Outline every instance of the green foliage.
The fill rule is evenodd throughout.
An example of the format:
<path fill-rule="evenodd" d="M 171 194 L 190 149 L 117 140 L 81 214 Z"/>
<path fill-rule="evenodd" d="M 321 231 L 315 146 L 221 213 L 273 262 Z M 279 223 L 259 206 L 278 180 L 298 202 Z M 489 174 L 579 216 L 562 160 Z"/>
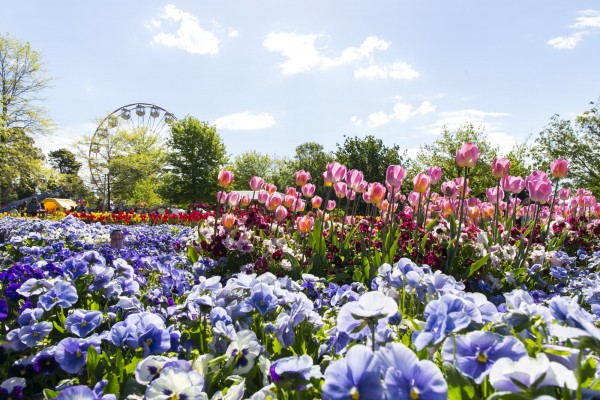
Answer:
<path fill-rule="evenodd" d="M 285 172 L 287 177 L 286 186 L 290 185 L 294 185 L 294 175 L 296 171 L 303 170 L 310 173 L 311 177 L 310 182 L 316 185 L 317 189 L 315 193 L 324 198 L 325 194 L 325 189 L 322 174 L 327 164 L 335 159 L 334 155 L 324 149 L 323 145 L 315 142 L 305 142 L 296 147 L 294 156 L 286 164 Z"/>
<path fill-rule="evenodd" d="M 250 179 L 254 176 L 262 177 L 267 182 L 273 182 L 272 176 L 274 164 L 275 161 L 267 154 L 264 154 L 254 150 L 251 150 L 238 154 L 235 158 L 231 168 L 234 173 L 235 179 L 234 177 L 233 187 L 238 190 L 249 190 L 250 186 L 249 185 Z"/>
<path fill-rule="evenodd" d="M 126 203 L 132 205 L 137 205 L 146 204 L 143 206 L 151 209 L 159 205 L 163 204 L 163 198 L 157 193 L 160 189 L 160 179 L 155 176 L 150 176 L 134 182 L 133 188 L 126 198 Z"/>
<path fill-rule="evenodd" d="M 62 149 L 56 150 L 49 153 L 49 161 L 52 166 L 58 170 L 62 174 L 77 175 L 81 167 L 81 163 L 77 160 L 75 154 L 67 149 L 63 148 Z"/>
<path fill-rule="evenodd" d="M 538 169 L 549 170 L 550 163 L 561 156 L 568 161 L 570 166 L 568 177 L 572 187 L 578 188 L 583 187 L 592 191 L 596 196 L 600 195 L 600 111 L 599 104 L 592 102 L 591 108 L 580 115 L 574 120 L 562 120 L 559 115 L 554 115 L 545 129 L 540 133 L 530 151 L 530 155 L 534 162 L 534 166 Z"/>
<path fill-rule="evenodd" d="M 496 181 L 491 174 L 491 163 L 497 156 L 498 148 L 490 144 L 482 128 L 476 128 L 471 124 L 466 124 L 454 131 L 449 131 L 445 127 L 440 137 L 432 144 L 421 146 L 417 154 L 415 163 L 411 171 L 413 175 L 426 169 L 431 166 L 439 166 L 442 171 L 442 182 L 463 176 L 463 172 L 456 164 L 456 152 L 464 143 L 469 142 L 476 144 L 480 152 L 480 156 L 475 167 L 469 171 L 469 178 L 472 197 L 485 198 L 485 189 L 496 185 Z"/>
<path fill-rule="evenodd" d="M 172 203 L 185 204 L 196 201 L 211 201 L 216 193 L 216 180 L 219 169 L 227 162 L 225 145 L 214 127 L 191 116 L 188 116 L 172 125 L 171 136 L 168 142 L 167 166 L 169 171 L 164 177 L 164 184 L 161 190 L 161 194 Z"/>
<path fill-rule="evenodd" d="M 157 188 L 159 179 L 165 164 L 166 159 L 164 151 L 161 146 L 157 135 L 146 129 L 140 129 L 132 131 L 123 131 L 115 136 L 113 155 L 109 162 L 111 195 L 115 200 L 127 201 L 135 197 L 134 190 L 138 190 L 137 194 L 148 193 L 149 182 L 155 182 L 153 187 Z"/>
<path fill-rule="evenodd" d="M 12 128 L 0 127 L 0 203 L 14 200 L 34 194 L 42 179 L 41 169 L 43 168 L 43 155 L 40 149 L 34 146 L 34 140 L 26 134 L 24 130 L 19 128 Z"/>
<path fill-rule="evenodd" d="M 386 170 L 389 165 L 401 165 L 405 167 L 410 163 L 405 154 L 401 155 L 399 146 L 395 145 L 388 147 L 384 145 L 382 140 L 376 138 L 372 135 L 368 135 L 363 138 L 357 137 L 352 138 L 345 136 L 345 140 L 343 144 L 336 144 L 337 148 L 335 154 L 337 161 L 345 165 L 349 170 L 354 169 L 361 170 L 364 174 L 364 179 L 369 182 L 385 182 Z"/>
<path fill-rule="evenodd" d="M 45 109 L 38 104 L 41 99 L 40 92 L 49 87 L 50 79 L 45 76 L 46 72 L 39 53 L 31 49 L 29 43 L 23 43 L 8 35 L 0 35 L 0 127 L 9 128 L 19 128 L 28 134 L 46 133 L 51 125 L 45 114 Z"/>

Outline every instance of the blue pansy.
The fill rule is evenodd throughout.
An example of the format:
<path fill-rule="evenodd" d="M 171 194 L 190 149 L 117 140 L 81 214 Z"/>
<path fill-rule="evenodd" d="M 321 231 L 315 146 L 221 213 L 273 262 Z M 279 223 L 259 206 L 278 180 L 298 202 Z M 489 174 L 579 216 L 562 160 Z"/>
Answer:
<path fill-rule="evenodd" d="M 344 358 L 333 362 L 327 368 L 324 375 L 324 383 L 322 387 L 322 398 L 326 400 L 331 400 L 378 399 L 383 398 L 383 388 L 380 376 L 380 366 L 377 359 L 370 349 L 363 345 L 355 345 L 349 350 Z"/>
<path fill-rule="evenodd" d="M 444 361 L 455 363 L 459 371 L 481 384 L 495 362 L 501 358 L 507 357 L 515 361 L 526 355 L 527 351 L 522 342 L 512 336 L 503 336 L 495 334 L 491 332 L 475 331 L 462 335 L 458 335 L 451 339 L 446 340 L 442 348 L 442 356 Z"/>
<path fill-rule="evenodd" d="M 85 337 L 94 330 L 101 324 L 103 317 L 102 313 L 98 311 L 88 311 L 80 309 L 77 309 L 65 319 L 65 329 L 70 332 L 80 337 Z"/>
<path fill-rule="evenodd" d="M 64 281 L 58 281 L 52 289 L 39 297 L 39 304 L 46 310 L 50 310 L 56 306 L 59 306 L 63 308 L 69 308 L 78 301 L 78 297 L 76 288 L 68 282 Z"/>

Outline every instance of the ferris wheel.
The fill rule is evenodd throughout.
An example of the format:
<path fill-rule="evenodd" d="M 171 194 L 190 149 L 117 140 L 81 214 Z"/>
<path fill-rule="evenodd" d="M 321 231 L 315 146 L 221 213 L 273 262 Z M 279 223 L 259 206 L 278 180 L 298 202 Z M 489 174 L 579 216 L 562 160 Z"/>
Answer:
<path fill-rule="evenodd" d="M 137 131 L 142 129 L 154 136 L 159 143 L 166 140 L 170 131 L 170 126 L 176 119 L 174 114 L 156 105 L 147 103 L 133 103 L 121 107 L 109 114 L 100 122 L 91 139 L 90 144 L 88 161 L 92 185 L 103 191 L 107 190 L 108 201 L 110 205 L 110 161 L 115 155 L 115 145 L 120 133 Z"/>

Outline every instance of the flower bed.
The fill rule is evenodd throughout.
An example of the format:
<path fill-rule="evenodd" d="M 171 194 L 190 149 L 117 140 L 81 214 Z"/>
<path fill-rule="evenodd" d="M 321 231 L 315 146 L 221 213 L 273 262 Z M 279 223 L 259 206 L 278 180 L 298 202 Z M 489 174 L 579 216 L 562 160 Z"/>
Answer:
<path fill-rule="evenodd" d="M 402 185 L 407 173 L 401 166 L 389 166 L 385 184 L 365 182 L 361 173 L 334 162 L 328 165 L 323 177 L 329 188 L 326 199 L 318 197 L 306 171 L 296 172 L 296 187 L 287 188 L 283 196 L 257 176 L 249 182 L 257 198 L 221 191 L 217 194 L 218 208 L 213 212 L 159 216 L 131 214 L 74 214 L 55 221 L 6 217 L 0 219 L 0 249 L 2 257 L 0 315 L 4 330 L 0 354 L 0 398 L 261 399 L 273 398 L 376 399 L 460 399 L 599 398 L 600 300 L 600 207 L 593 196 L 583 188 L 572 194 L 558 185 L 569 169 L 564 159 L 552 162 L 551 177 L 539 170 L 524 178 L 508 176 L 509 160 L 494 160 L 491 170 L 498 183 L 487 191 L 485 200 L 469 197 L 469 170 L 477 163 L 478 148 L 466 143 L 455 158 L 464 176 L 441 183 L 437 194 L 432 188 L 441 180 L 441 171 L 433 167 L 413 178 L 413 191 L 404 194 Z M 217 181 L 223 190 L 230 186 L 234 175 L 223 169 Z M 530 196 L 523 201 L 517 196 L 526 186 Z M 115 228 L 123 233 L 123 247 L 119 235 L 110 235 Z"/>
<path fill-rule="evenodd" d="M 254 264 L 243 265 L 238 275 L 218 276 L 223 266 L 209 257 L 191 260 L 185 249 L 197 233 L 189 228 L 164 225 L 151 227 L 117 226 L 124 231 L 124 249 L 118 250 L 109 247 L 111 226 L 84 223 L 70 216 L 60 221 L 41 221 L 11 218 L 0 219 L 2 259 L 0 315 L 4 329 L 0 393 L 27 398 L 145 398 L 152 399 L 177 398 L 337 398 L 530 398 L 542 395 L 590 398 L 598 385 L 596 370 L 600 331 L 594 325 L 598 317 L 581 307 L 575 292 L 596 312 L 599 253 L 581 252 L 575 257 L 556 252 L 541 263 L 556 276 L 549 298 L 519 288 L 504 294 L 503 299 L 465 291 L 464 284 L 450 276 L 403 258 L 393 265 L 382 264 L 368 287 L 360 283 L 337 284 L 306 273 L 297 280 L 267 272 L 256 274 Z"/>

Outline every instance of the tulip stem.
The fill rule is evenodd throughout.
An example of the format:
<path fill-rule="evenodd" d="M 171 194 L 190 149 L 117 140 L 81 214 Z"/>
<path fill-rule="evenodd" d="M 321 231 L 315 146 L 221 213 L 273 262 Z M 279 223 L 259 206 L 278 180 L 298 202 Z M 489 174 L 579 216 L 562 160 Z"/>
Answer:
<path fill-rule="evenodd" d="M 550 207 L 550 210 L 548 218 L 547 227 L 544 233 L 543 234 L 543 243 L 545 244 L 547 237 L 548 239 L 550 229 L 550 225 L 552 221 L 554 205 L 555 205 L 555 201 L 558 189 L 559 179 L 557 179 L 552 200 Z"/>
<path fill-rule="evenodd" d="M 494 220 L 492 228 L 493 242 L 495 245 L 498 241 L 498 234 L 499 230 L 498 227 L 499 205 L 499 195 L 500 183 L 500 179 L 497 180 L 496 193 L 495 209 L 494 214 Z"/>
<path fill-rule="evenodd" d="M 447 259 L 446 269 L 445 273 L 449 273 L 449 269 L 451 269 L 454 261 L 455 256 L 459 249 L 459 245 L 460 237 L 462 229 L 463 216 L 465 196 L 466 196 L 467 184 L 468 168 L 464 166 L 464 174 L 462 186 L 462 190 L 460 198 L 459 211 L 459 221 L 456 235 L 455 239 L 455 243 L 451 252 Z"/>

